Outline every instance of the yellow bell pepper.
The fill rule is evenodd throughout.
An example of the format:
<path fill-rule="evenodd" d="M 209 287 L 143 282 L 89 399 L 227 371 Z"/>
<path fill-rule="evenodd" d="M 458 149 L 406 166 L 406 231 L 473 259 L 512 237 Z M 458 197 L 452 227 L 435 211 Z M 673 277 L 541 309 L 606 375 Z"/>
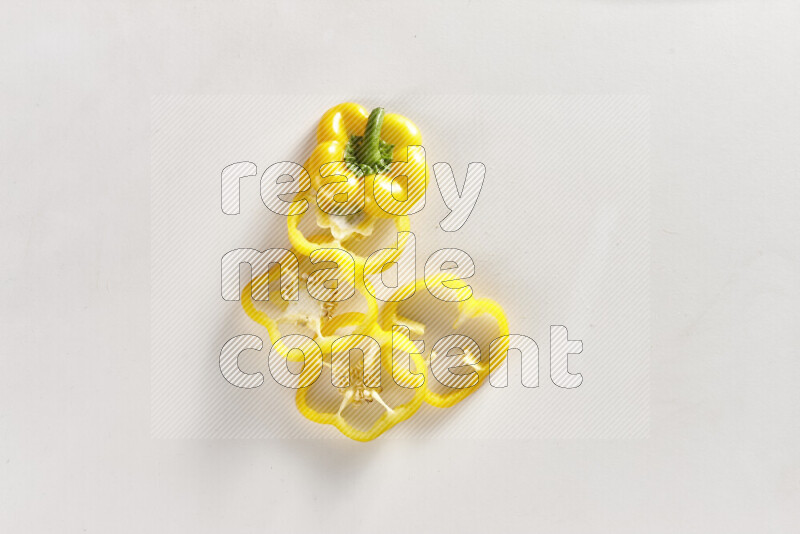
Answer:
<path fill-rule="evenodd" d="M 409 147 L 421 147 L 422 137 L 416 126 L 408 119 L 398 114 L 385 114 L 383 108 L 377 108 L 368 114 L 362 106 L 352 103 L 345 103 L 333 107 L 324 114 L 317 128 L 317 146 L 304 166 L 310 174 L 312 188 L 317 191 L 317 203 L 322 211 L 333 214 L 353 215 L 363 209 L 369 217 L 389 217 L 407 214 L 424 195 L 427 184 L 427 168 L 423 150 L 417 149 L 409 151 Z M 369 220 L 361 223 L 367 225 Z"/>
<path fill-rule="evenodd" d="M 436 393 L 429 387 L 425 388 L 424 402 L 433 406 L 443 408 L 453 406 L 474 392 L 485 382 L 485 378 L 505 360 L 509 345 L 507 337 L 509 333 L 507 320 L 501 306 L 491 299 L 472 297 L 466 300 L 449 303 L 442 302 L 442 306 L 455 306 L 458 313 L 452 325 L 454 331 L 469 320 L 484 315 L 491 317 L 497 325 L 497 335 L 492 339 L 502 338 L 496 348 L 497 357 L 490 358 L 489 350 L 490 340 L 486 340 L 484 344 L 486 350 L 482 351 L 480 360 L 470 364 L 476 372 L 477 380 L 470 386 L 450 389 L 446 394 Z M 388 302 L 379 313 L 378 322 L 381 329 L 391 329 L 392 325 L 400 325 L 407 326 L 411 335 L 420 336 L 425 333 L 425 325 L 408 317 L 399 315 L 398 308 L 403 298 L 416 291 L 426 291 L 427 286 L 434 286 L 444 280 L 452 281 L 446 272 L 427 279 L 419 279 L 399 289 L 392 297 L 392 301 Z M 395 342 L 407 344 L 412 341 L 407 336 Z M 466 293 L 465 285 L 452 288 Z"/>
<path fill-rule="evenodd" d="M 338 388 L 323 378 L 317 379 L 317 386 L 298 388 L 295 398 L 298 410 L 306 418 L 316 423 L 333 425 L 343 434 L 351 439 L 363 442 L 373 440 L 387 430 L 412 416 L 422 404 L 425 394 L 425 388 L 417 386 L 417 375 L 409 369 L 399 368 L 393 365 L 391 335 L 374 326 L 367 334 L 380 343 L 380 385 L 369 384 L 363 358 L 349 364 L 349 368 L 338 368 L 344 364 L 329 357 L 324 359 L 322 365 L 330 370 L 331 374 L 349 374 L 349 384 Z M 311 387 L 336 388 L 341 396 L 341 402 L 330 405 L 329 410 L 313 406 L 310 400 Z M 410 398 L 404 402 L 391 406 L 381 397 L 384 387 L 395 385 L 407 389 L 410 393 Z M 350 315 L 342 315 L 329 324 L 328 328 L 334 330 L 338 327 L 348 324 L 362 324 L 363 319 Z M 362 424 L 367 417 L 363 410 L 373 402 L 379 404 L 383 411 L 371 424 Z M 300 383 L 308 383 L 319 372 L 317 367 L 307 364 L 301 373 Z M 412 354 L 412 361 L 416 370 L 425 376 L 425 363 L 418 355 Z"/>
<path fill-rule="evenodd" d="M 312 314 L 308 310 L 295 312 L 291 309 L 295 302 L 288 302 L 278 298 L 277 280 L 280 272 L 274 269 L 254 279 L 243 288 L 241 295 L 241 305 L 250 318 L 265 327 L 271 340 L 279 354 L 290 361 L 302 361 L 302 355 L 283 344 L 281 340 L 282 334 L 279 326 L 280 322 L 290 322 L 297 326 L 303 326 L 310 330 L 314 341 L 322 348 L 323 352 L 328 352 L 330 344 L 337 338 L 324 335 L 326 324 L 335 320 L 336 302 L 322 302 L 312 307 Z M 345 292 L 351 289 L 347 283 L 351 278 L 355 288 L 367 304 L 367 314 L 357 314 L 361 321 L 357 326 L 359 331 L 369 330 L 376 320 L 378 311 L 377 301 L 364 285 L 359 269 L 359 264 L 355 263 L 355 270 L 347 270 L 347 263 L 339 258 L 345 251 L 331 249 L 324 251 L 326 255 L 325 260 L 337 260 L 341 270 L 339 280 L 339 290 Z M 257 307 L 252 298 L 252 294 L 260 294 L 265 283 L 270 290 L 269 301 L 277 308 L 272 317 Z M 299 255 L 301 273 L 309 266 L 309 258 Z M 300 281 L 301 289 L 308 289 L 309 279 L 301 274 Z M 293 248 L 290 252 L 297 255 L 297 251 Z"/>
<path fill-rule="evenodd" d="M 313 251 L 323 248 L 337 248 L 348 251 L 348 245 L 353 236 L 342 239 L 331 237 L 318 236 L 314 239 L 308 239 L 298 227 L 306 213 L 291 215 L 287 217 L 287 229 L 289 240 L 296 251 L 304 256 L 309 256 Z M 397 259 L 401 254 L 408 240 L 408 235 L 404 234 L 400 239 L 396 247 L 389 247 L 383 250 L 376 258 L 375 268 L 368 270 L 364 273 L 366 258 L 353 252 L 349 251 L 356 265 L 357 274 L 374 274 L 379 266 Z M 407 232 L 411 229 L 408 216 L 398 216 L 392 218 L 397 232 Z"/>
<path fill-rule="evenodd" d="M 314 312 L 291 310 L 298 304 L 279 301 L 272 317 L 253 303 L 252 294 L 263 293 L 262 286 L 269 282 L 270 298 L 278 296 L 275 270 L 253 280 L 242 290 L 241 301 L 247 315 L 266 328 L 277 352 L 289 360 L 300 361 L 300 353 L 282 343 L 279 323 L 288 322 L 311 331 L 311 341 L 300 348 L 307 357 L 295 398 L 298 411 L 311 421 L 335 426 L 343 435 L 358 441 L 369 441 L 413 415 L 423 403 L 442 408 L 456 404 L 480 387 L 489 373 L 506 358 L 508 326 L 502 308 L 493 300 L 473 298 L 468 288 L 444 273 L 426 280 L 431 284 L 442 283 L 464 300 L 452 303 L 458 313 L 453 329 L 471 318 L 488 315 L 497 323 L 500 357 L 490 359 L 489 354 L 473 365 L 478 377 L 471 386 L 438 394 L 430 388 L 428 362 L 417 352 L 412 338 L 424 334 L 426 324 L 398 315 L 399 301 L 427 288 L 423 278 L 400 288 L 381 311 L 365 276 L 375 274 L 384 263 L 397 260 L 407 243 L 408 233 L 380 253 L 375 269 L 365 273 L 366 258 L 352 252 L 354 241 L 372 234 L 377 221 L 390 221 L 398 232 L 410 232 L 408 213 L 423 199 L 427 182 L 427 170 L 420 132 L 409 119 L 377 108 L 369 112 L 355 103 L 343 103 L 325 112 L 317 128 L 317 145 L 306 162 L 311 188 L 298 194 L 294 200 L 304 199 L 316 209 L 316 224 L 327 231 L 307 237 L 298 227 L 305 213 L 292 212 L 287 218 L 287 229 L 293 252 L 305 266 L 321 261 L 335 261 L 339 266 L 335 291 L 357 291 L 366 301 L 366 311 L 340 311 L 336 302 L 321 302 Z M 377 359 L 357 358 L 353 364 L 337 355 L 345 350 L 361 348 L 351 344 L 368 337 L 376 340 L 380 353 Z M 310 390 L 320 387 L 339 395 L 328 410 L 316 405 Z M 403 387 L 407 401 L 384 400 L 384 387 Z M 315 272 L 300 279 L 307 290 L 323 290 L 324 285 Z M 362 425 L 371 410 L 363 408 L 378 405 L 384 410 L 369 426 Z M 331 372 L 331 381 L 318 381 L 319 372 L 326 366 Z M 381 384 L 374 383 L 376 360 Z M 412 368 L 403 368 L 401 361 L 410 362 Z M 347 377 L 346 385 L 336 380 Z M 377 349 L 372 341 L 373 358 Z M 411 359 L 395 358 L 407 354 Z"/>

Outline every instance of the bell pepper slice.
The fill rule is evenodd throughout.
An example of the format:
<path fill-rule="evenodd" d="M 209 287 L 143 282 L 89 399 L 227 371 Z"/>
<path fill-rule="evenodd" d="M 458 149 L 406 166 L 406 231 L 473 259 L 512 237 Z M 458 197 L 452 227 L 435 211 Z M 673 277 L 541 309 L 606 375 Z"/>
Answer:
<path fill-rule="evenodd" d="M 485 349 L 481 351 L 480 360 L 469 363 L 475 371 L 477 378 L 474 384 L 466 387 L 450 388 L 444 394 L 434 391 L 430 384 L 426 384 L 424 400 L 428 404 L 441 408 L 453 406 L 479 389 L 491 371 L 497 368 L 505 359 L 509 344 L 506 336 L 509 334 L 506 316 L 501 306 L 492 299 L 471 297 L 457 302 L 438 301 L 442 307 L 454 307 L 457 313 L 451 327 L 456 330 L 472 319 L 487 316 L 495 322 L 498 334 L 485 342 Z M 408 326 L 410 334 L 418 337 L 425 333 L 425 324 L 411 317 L 400 315 L 399 310 L 403 298 L 416 291 L 427 291 L 427 285 L 433 286 L 444 280 L 453 280 L 446 272 L 426 279 L 419 279 L 400 288 L 379 313 L 378 322 L 382 329 L 389 330 L 395 325 Z M 497 357 L 490 359 L 490 342 L 499 337 L 500 341 L 495 348 Z M 427 359 L 430 367 L 432 357 L 429 355 Z M 428 354 L 432 353 L 432 348 L 426 347 Z M 407 344 L 411 339 L 401 339 Z"/>
<path fill-rule="evenodd" d="M 408 240 L 408 234 L 410 227 L 409 218 L 405 216 L 393 217 L 393 222 L 398 233 L 403 233 L 397 243 L 397 247 L 390 247 L 381 251 L 376 258 L 377 266 L 364 272 L 364 268 L 367 258 L 354 253 L 349 250 L 347 245 L 351 243 L 348 239 L 340 240 L 333 237 L 326 238 L 319 236 L 314 240 L 308 239 L 299 228 L 300 223 L 307 212 L 300 214 L 291 215 L 287 217 L 287 229 L 290 242 L 295 250 L 300 254 L 308 256 L 315 250 L 322 248 L 339 248 L 348 251 L 353 257 L 357 266 L 362 274 L 374 274 L 380 266 L 388 262 L 394 261 L 401 255 Z"/>
<path fill-rule="evenodd" d="M 366 333 L 380 344 L 380 385 L 371 384 L 366 372 L 364 359 L 356 358 L 355 363 L 336 360 L 330 356 L 323 361 L 323 366 L 328 368 L 333 375 L 349 374 L 349 384 L 338 387 L 321 377 L 309 387 L 302 387 L 297 390 L 295 398 L 298 411 L 309 420 L 321 424 L 332 425 L 348 438 L 363 442 L 373 440 L 389 429 L 412 416 L 422 405 L 425 393 L 424 387 L 414 387 L 416 375 L 408 369 L 396 368 L 392 363 L 392 353 L 391 336 L 374 326 Z M 381 396 L 385 386 L 406 387 L 411 393 L 411 397 L 404 402 L 398 402 L 393 406 Z M 311 390 L 314 386 L 326 389 L 339 401 L 329 403 L 329 410 L 314 406 L 311 400 Z M 350 322 L 362 323 L 358 317 L 342 315 L 327 325 L 329 333 Z M 365 412 L 373 402 L 381 407 L 383 413 L 368 425 L 359 425 L 368 416 Z M 419 371 L 425 374 L 425 363 L 419 356 L 411 354 L 414 366 Z M 300 382 L 304 384 L 304 375 L 309 378 L 318 370 L 309 366 L 301 371 Z"/>
<path fill-rule="evenodd" d="M 326 329 L 326 324 L 333 321 L 339 314 L 335 314 L 338 302 L 308 302 L 309 306 L 303 309 L 300 302 L 282 300 L 276 284 L 280 273 L 276 268 L 250 281 L 243 289 L 241 295 L 241 305 L 249 317 L 266 328 L 270 339 L 279 354 L 291 361 L 302 361 L 302 356 L 282 343 L 280 323 L 287 322 L 297 326 L 303 326 L 310 330 L 310 337 L 322 347 L 324 352 L 334 338 L 330 338 L 323 333 Z M 366 301 L 367 313 L 358 315 L 361 321 L 357 326 L 359 330 L 368 330 L 377 320 L 378 307 L 376 299 L 365 287 L 358 263 L 348 263 L 347 258 L 343 258 L 344 251 L 337 249 L 322 249 L 323 261 L 337 260 L 341 275 L 338 280 L 342 291 L 351 291 L 346 282 L 352 279 L 357 293 Z M 309 291 L 309 283 L 319 285 L 323 282 L 307 275 L 311 265 L 310 259 L 293 249 L 290 252 L 298 256 L 300 271 L 300 290 Z M 270 292 L 268 303 L 272 303 L 278 309 L 272 314 L 263 311 L 254 301 L 252 295 L 261 293 L 266 283 Z M 324 239 L 321 235 L 311 237 L 314 241 Z"/>

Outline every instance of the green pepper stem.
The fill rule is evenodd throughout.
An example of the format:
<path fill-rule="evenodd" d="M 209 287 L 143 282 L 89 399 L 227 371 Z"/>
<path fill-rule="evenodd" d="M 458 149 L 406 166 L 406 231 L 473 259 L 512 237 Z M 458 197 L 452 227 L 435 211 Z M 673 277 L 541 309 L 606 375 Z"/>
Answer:
<path fill-rule="evenodd" d="M 382 156 L 380 150 L 380 133 L 384 118 L 384 108 L 379 107 L 372 110 L 369 116 L 362 141 L 356 156 L 359 163 L 374 166 L 382 162 Z"/>

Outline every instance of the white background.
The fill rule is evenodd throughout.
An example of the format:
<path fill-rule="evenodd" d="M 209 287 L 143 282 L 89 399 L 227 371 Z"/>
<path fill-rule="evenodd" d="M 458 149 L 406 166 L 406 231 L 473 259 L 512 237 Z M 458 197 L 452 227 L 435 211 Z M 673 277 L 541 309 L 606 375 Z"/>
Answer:
<path fill-rule="evenodd" d="M 386 530 L 596 532 L 795 532 L 800 498 L 798 359 L 798 182 L 800 106 L 797 96 L 800 5 L 793 1 L 579 1 L 507 4 L 482 2 L 414 3 L 285 3 L 261 7 L 233 2 L 200 4 L 152 2 L 5 3 L 0 21 L 3 194 L 0 220 L 5 256 L 1 266 L 3 371 L 0 377 L 0 529 L 4 532 L 289 532 Z M 150 439 L 149 280 L 149 111 L 151 94 L 241 94 L 300 93 L 343 94 L 644 94 L 651 99 L 651 311 L 652 325 L 650 438 L 645 440 L 424 441 L 388 440 L 376 448 L 335 441 L 162 441 Z"/>

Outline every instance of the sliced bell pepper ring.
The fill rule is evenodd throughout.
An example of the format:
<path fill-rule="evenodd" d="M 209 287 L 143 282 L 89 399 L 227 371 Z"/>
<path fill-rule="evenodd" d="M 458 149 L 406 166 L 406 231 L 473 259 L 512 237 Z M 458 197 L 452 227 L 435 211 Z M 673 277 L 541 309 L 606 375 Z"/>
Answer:
<path fill-rule="evenodd" d="M 451 306 L 456 308 L 457 314 L 452 326 L 454 331 L 471 319 L 487 315 L 496 323 L 498 334 L 485 343 L 485 348 L 478 361 L 468 362 L 475 371 L 473 385 L 449 388 L 445 394 L 436 392 L 427 384 L 425 390 L 424 401 L 432 406 L 443 408 L 453 406 L 477 390 L 483 383 L 490 372 L 498 367 L 505 359 L 509 344 L 507 337 L 509 333 L 507 320 L 501 306 L 493 300 L 486 298 L 477 298 L 473 296 L 465 300 L 454 302 L 441 302 L 441 306 Z M 419 279 L 400 288 L 379 313 L 378 323 L 382 330 L 389 330 L 395 325 L 407 326 L 411 335 L 420 336 L 425 333 L 425 325 L 413 319 L 399 314 L 398 309 L 402 303 L 401 299 L 416 291 L 427 291 L 426 279 Z M 444 280 L 452 282 L 452 278 L 446 272 L 427 279 L 428 284 L 432 287 Z M 491 339 L 501 339 L 495 347 L 496 357 L 491 358 L 489 348 Z M 401 336 L 395 343 L 412 343 L 411 338 Z M 466 291 L 465 286 L 461 285 L 460 291 Z M 470 350 L 464 349 L 465 354 Z"/>
<path fill-rule="evenodd" d="M 280 300 L 276 282 L 281 273 L 276 268 L 257 277 L 244 287 L 241 294 L 241 305 L 249 317 L 266 328 L 270 339 L 278 353 L 291 361 L 302 361 L 302 355 L 288 347 L 281 341 L 282 335 L 279 322 L 291 322 L 298 326 L 304 326 L 311 331 L 311 336 L 325 352 L 334 338 L 329 338 L 323 333 L 326 329 L 326 324 L 334 321 L 339 314 L 334 313 L 337 306 L 336 301 L 326 301 L 312 304 L 313 313 L 301 310 L 292 310 L 299 302 Z M 377 319 L 378 307 L 376 299 L 365 287 L 358 263 L 347 262 L 343 251 L 338 249 L 321 249 L 320 261 L 337 261 L 341 270 L 337 290 L 349 291 L 348 282 L 352 279 L 355 289 L 366 302 L 367 314 L 358 313 L 361 323 L 350 325 L 361 331 L 370 329 Z M 264 284 L 268 284 L 270 293 L 269 302 L 274 302 L 280 312 L 272 316 L 258 308 L 253 300 L 252 295 L 261 293 Z M 321 289 L 325 281 L 314 276 L 319 270 L 309 276 L 300 274 L 301 289 L 308 291 L 309 287 Z M 293 248 L 291 252 L 299 256 L 301 274 L 311 263 L 309 258 L 298 254 Z M 353 265 L 354 270 L 346 271 L 348 265 Z M 314 236 L 314 240 L 322 239 L 322 236 Z M 351 311 L 347 318 L 354 318 Z"/>
<path fill-rule="evenodd" d="M 313 422 L 332 425 L 348 438 L 363 442 L 373 440 L 392 427 L 412 416 L 421 406 L 425 393 L 424 387 L 415 387 L 417 375 L 409 370 L 393 366 L 391 336 L 374 326 L 366 333 L 380 345 L 380 355 L 375 363 L 379 366 L 380 386 L 371 381 L 376 373 L 369 373 L 365 358 L 356 359 L 355 363 L 332 356 L 323 360 L 323 366 L 329 368 L 332 376 L 349 376 L 349 383 L 335 385 L 320 378 L 309 387 L 302 387 L 297 390 L 295 399 L 297 408 L 302 415 Z M 339 402 L 330 402 L 330 410 L 315 407 L 311 401 L 311 387 L 328 388 L 329 392 L 337 391 Z M 407 388 L 412 394 L 407 401 L 391 406 L 382 398 L 383 387 L 394 385 Z M 329 323 L 326 331 L 331 333 L 343 325 L 363 322 L 354 314 L 343 314 Z M 368 416 L 367 407 L 374 402 L 384 411 L 371 424 L 361 425 Z M 301 373 L 300 383 L 308 383 L 319 371 L 313 366 L 306 366 Z M 425 375 L 425 362 L 417 355 L 412 354 L 412 360 L 416 369 Z M 351 345 L 345 344 L 345 351 Z"/>
<path fill-rule="evenodd" d="M 376 267 L 370 269 L 365 273 L 364 268 L 366 261 L 364 257 L 349 251 L 347 246 L 348 240 L 339 240 L 333 237 L 327 238 L 318 237 L 313 240 L 308 239 L 299 228 L 299 224 L 306 213 L 291 215 L 287 217 L 287 225 L 289 240 L 295 250 L 300 254 L 308 256 L 314 251 L 321 248 L 339 248 L 348 251 L 355 261 L 358 279 L 358 274 L 374 274 L 385 263 L 394 261 L 399 257 L 408 241 L 408 233 L 410 229 L 409 217 L 405 216 L 394 217 L 393 221 L 397 232 L 403 234 L 397 242 L 397 247 L 391 246 L 381 251 L 376 258 Z"/>

